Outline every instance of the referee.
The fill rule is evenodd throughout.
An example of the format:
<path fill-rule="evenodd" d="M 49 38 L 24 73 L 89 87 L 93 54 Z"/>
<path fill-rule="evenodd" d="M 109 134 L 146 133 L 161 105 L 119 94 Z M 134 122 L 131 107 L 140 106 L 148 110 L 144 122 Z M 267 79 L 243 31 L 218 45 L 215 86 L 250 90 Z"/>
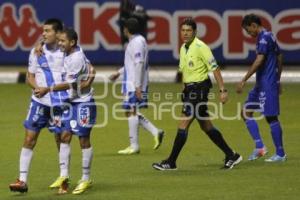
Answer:
<path fill-rule="evenodd" d="M 224 169 L 230 169 L 242 161 L 242 156 L 232 150 L 227 144 L 219 131 L 214 127 L 209 118 L 207 104 L 209 91 L 212 85 L 208 75 L 208 71 L 212 71 L 220 90 L 220 101 L 224 104 L 227 100 L 227 91 L 224 87 L 223 79 L 221 75 L 220 70 L 210 49 L 207 45 L 196 37 L 196 33 L 197 29 L 195 21 L 191 18 L 186 18 L 181 25 L 181 37 L 184 43 L 180 50 L 180 58 L 179 69 L 183 76 L 184 88 L 182 95 L 183 106 L 181 119 L 178 126 L 177 135 L 174 142 L 172 151 L 169 157 L 159 163 L 153 163 L 153 168 L 160 170 L 177 170 L 176 161 L 181 150 L 187 139 L 189 127 L 195 118 L 198 122 L 201 128 L 208 136 L 225 154 L 225 158 Z"/>

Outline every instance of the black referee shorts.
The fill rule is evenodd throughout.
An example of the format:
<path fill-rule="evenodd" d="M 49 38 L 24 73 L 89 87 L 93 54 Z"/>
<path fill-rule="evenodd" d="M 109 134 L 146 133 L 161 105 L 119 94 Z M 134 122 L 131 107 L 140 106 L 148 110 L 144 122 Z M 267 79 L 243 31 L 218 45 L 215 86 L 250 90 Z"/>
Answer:
<path fill-rule="evenodd" d="M 209 117 L 207 104 L 209 91 L 212 86 L 211 80 L 210 79 L 206 79 L 205 81 L 193 83 L 189 83 L 185 84 L 185 87 L 182 93 L 182 100 L 183 104 L 182 113 L 186 115 L 187 116 L 192 116 L 198 118 L 196 119 L 201 119 L 201 117 Z"/>

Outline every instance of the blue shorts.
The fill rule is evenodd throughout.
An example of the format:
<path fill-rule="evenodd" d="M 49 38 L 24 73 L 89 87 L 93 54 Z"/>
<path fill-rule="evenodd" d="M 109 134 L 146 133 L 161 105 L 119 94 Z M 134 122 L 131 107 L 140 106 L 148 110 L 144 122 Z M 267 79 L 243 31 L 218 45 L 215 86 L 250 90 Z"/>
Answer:
<path fill-rule="evenodd" d="M 59 107 L 51 107 L 41 104 L 37 102 L 32 99 L 30 105 L 26 119 L 24 122 L 24 127 L 29 130 L 39 133 L 42 128 L 48 127 L 49 131 L 54 133 L 59 135 L 62 131 L 61 126 L 61 121 L 62 109 Z"/>
<path fill-rule="evenodd" d="M 63 112 L 63 116 L 62 121 L 63 130 L 66 131 L 70 132 L 78 136 L 82 136 L 84 137 L 89 136 L 92 128 L 96 122 L 97 111 L 95 103 L 93 99 L 91 101 L 87 102 L 77 102 L 79 103 L 73 102 L 71 103 L 71 107 Z"/>
<path fill-rule="evenodd" d="M 261 112 L 264 116 L 278 116 L 280 112 L 279 101 L 279 91 L 278 87 L 271 89 L 263 89 L 256 87 L 255 87 L 248 93 L 248 98 L 245 103 L 244 108 L 252 110 Z"/>
<path fill-rule="evenodd" d="M 135 93 L 136 92 L 128 92 L 126 95 L 122 105 L 123 109 L 128 110 L 130 110 L 134 108 L 146 108 L 148 107 L 147 102 L 148 104 L 148 93 L 146 92 L 142 92 L 142 98 L 140 101 L 137 97 Z"/>

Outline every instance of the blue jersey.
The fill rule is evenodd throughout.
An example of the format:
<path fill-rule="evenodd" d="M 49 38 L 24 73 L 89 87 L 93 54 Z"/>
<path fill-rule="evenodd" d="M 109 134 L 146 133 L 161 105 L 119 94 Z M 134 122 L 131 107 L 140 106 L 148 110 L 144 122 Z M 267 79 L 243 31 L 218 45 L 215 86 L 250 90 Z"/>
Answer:
<path fill-rule="evenodd" d="M 277 58 L 280 53 L 280 50 L 275 38 L 274 37 L 272 33 L 265 30 L 263 30 L 263 31 L 259 33 L 257 40 L 256 47 L 256 53 L 258 54 L 262 54 L 265 56 L 265 60 L 263 64 L 263 66 L 259 67 L 258 71 L 256 73 L 256 86 L 260 88 L 266 89 L 270 89 L 278 87 L 279 76 L 278 71 L 278 60 Z"/>

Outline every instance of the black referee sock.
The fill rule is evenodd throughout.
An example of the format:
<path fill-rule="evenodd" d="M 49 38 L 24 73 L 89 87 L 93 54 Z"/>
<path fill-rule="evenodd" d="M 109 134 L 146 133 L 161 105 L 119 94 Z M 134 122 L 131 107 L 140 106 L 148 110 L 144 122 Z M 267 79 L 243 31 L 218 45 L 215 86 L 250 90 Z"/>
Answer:
<path fill-rule="evenodd" d="M 178 129 L 177 134 L 177 135 L 174 142 L 172 151 L 168 159 L 171 162 L 175 163 L 179 154 L 187 139 L 187 135 L 188 135 L 187 131 L 183 129 Z"/>
<path fill-rule="evenodd" d="M 213 128 L 207 132 L 206 133 L 213 142 L 224 152 L 226 156 L 232 156 L 234 153 L 230 147 L 228 145 L 224 139 L 222 135 L 216 128 Z"/>

